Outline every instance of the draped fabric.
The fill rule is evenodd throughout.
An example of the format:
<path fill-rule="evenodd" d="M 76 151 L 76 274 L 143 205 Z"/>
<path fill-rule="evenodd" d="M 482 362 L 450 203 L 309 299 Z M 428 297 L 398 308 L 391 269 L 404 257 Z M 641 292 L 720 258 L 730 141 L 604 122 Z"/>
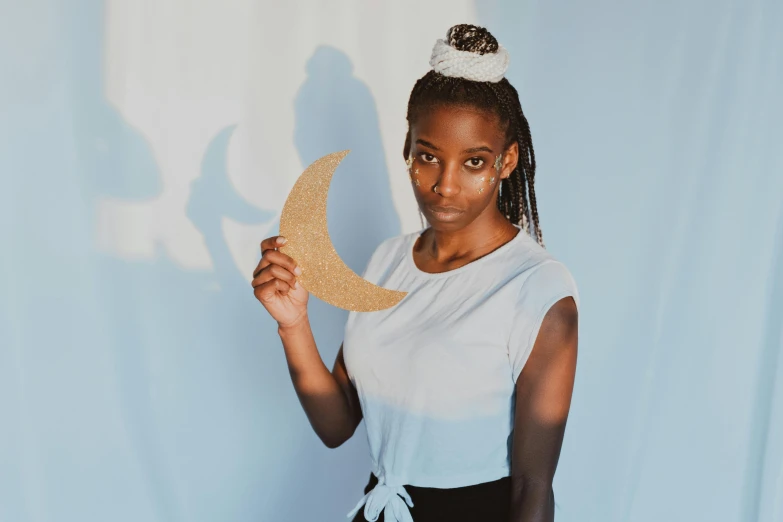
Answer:
<path fill-rule="evenodd" d="M 783 521 L 783 124 L 783 4 L 777 0 L 558 2 L 513 1 L 286 2 L 155 0 L 34 0 L 3 5 L 0 24 L 0 522 L 342 520 L 361 494 L 369 468 L 363 425 L 347 444 L 330 451 L 314 435 L 294 393 L 274 322 L 253 297 L 249 282 L 261 239 L 276 233 L 281 205 L 300 171 L 324 153 L 352 149 L 334 176 L 329 194 L 328 225 L 335 247 L 349 266 L 359 272 L 382 239 L 421 227 L 402 157 L 407 97 L 415 80 L 426 72 L 433 43 L 455 22 L 486 25 L 511 54 L 507 76 L 517 88 L 532 131 L 537 163 L 535 186 L 545 245 L 570 268 L 581 294 L 579 359 L 573 401 L 554 485 L 557 521 Z M 320 353 L 331 368 L 348 315 L 311 297 L 310 314 Z"/>

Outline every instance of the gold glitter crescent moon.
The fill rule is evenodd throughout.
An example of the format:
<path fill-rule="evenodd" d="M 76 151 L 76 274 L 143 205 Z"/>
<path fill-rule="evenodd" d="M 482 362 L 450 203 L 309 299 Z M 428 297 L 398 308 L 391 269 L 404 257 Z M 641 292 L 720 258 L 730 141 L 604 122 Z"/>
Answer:
<path fill-rule="evenodd" d="M 387 289 L 369 282 L 352 271 L 340 258 L 333 246 L 327 230 L 327 195 L 333 173 L 341 161 L 350 151 L 346 150 L 329 154 L 313 162 L 299 177 L 288 196 L 283 208 L 280 220 L 280 234 L 288 241 L 279 249 L 294 259 L 303 270 L 298 279 L 305 288 L 320 299 L 339 308 L 360 312 L 376 311 L 392 307 L 404 298 L 407 292 Z"/>

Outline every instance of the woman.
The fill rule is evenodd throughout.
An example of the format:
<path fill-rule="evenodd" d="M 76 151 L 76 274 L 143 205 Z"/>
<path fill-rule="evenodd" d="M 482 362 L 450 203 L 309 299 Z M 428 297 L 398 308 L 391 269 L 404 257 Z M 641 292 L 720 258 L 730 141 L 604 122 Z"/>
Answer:
<path fill-rule="evenodd" d="M 436 43 L 430 63 L 433 68 L 414 85 L 406 114 L 409 125 L 403 152 L 419 209 L 430 225 L 422 230 L 384 240 L 374 252 L 362 276 L 374 283 L 409 293 L 393 308 L 369 313 L 349 313 L 343 341 L 331 373 L 319 356 L 307 316 L 308 292 L 295 281 L 301 270 L 291 258 L 276 250 L 286 239 L 272 236 L 261 243 L 262 258 L 253 275 L 254 295 L 277 321 L 295 390 L 314 430 L 328 447 L 335 448 L 350 438 L 361 420 L 365 419 L 373 468 L 364 495 L 349 516 L 355 521 L 550 521 L 554 519 L 553 481 L 570 405 L 577 357 L 577 287 L 568 269 L 544 249 L 534 190 L 535 161 L 529 127 L 515 90 L 504 77 L 509 55 L 484 28 L 458 24 Z"/>

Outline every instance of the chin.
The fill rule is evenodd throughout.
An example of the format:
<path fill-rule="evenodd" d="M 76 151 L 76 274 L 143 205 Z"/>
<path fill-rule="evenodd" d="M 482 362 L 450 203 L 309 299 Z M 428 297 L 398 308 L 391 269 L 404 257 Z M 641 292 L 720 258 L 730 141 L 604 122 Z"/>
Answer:
<path fill-rule="evenodd" d="M 444 230 L 453 230 L 463 228 L 466 223 L 466 213 L 462 212 L 451 214 L 445 214 L 429 211 L 424 214 L 426 220 L 433 229 Z"/>

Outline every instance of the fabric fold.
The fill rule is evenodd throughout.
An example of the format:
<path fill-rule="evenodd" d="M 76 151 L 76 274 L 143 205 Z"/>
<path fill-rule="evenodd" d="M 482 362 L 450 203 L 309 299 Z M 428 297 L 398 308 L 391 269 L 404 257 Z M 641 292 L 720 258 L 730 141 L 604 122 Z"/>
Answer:
<path fill-rule="evenodd" d="M 361 498 L 353 509 L 348 513 L 347 518 L 351 519 L 357 514 L 360 508 L 364 505 L 364 516 L 367 521 L 374 522 L 379 518 L 381 511 L 384 511 L 384 522 L 413 522 L 413 519 L 408 508 L 413 506 L 413 502 L 408 493 L 402 485 L 396 486 L 387 485 L 383 478 L 379 478 L 375 487 Z"/>

